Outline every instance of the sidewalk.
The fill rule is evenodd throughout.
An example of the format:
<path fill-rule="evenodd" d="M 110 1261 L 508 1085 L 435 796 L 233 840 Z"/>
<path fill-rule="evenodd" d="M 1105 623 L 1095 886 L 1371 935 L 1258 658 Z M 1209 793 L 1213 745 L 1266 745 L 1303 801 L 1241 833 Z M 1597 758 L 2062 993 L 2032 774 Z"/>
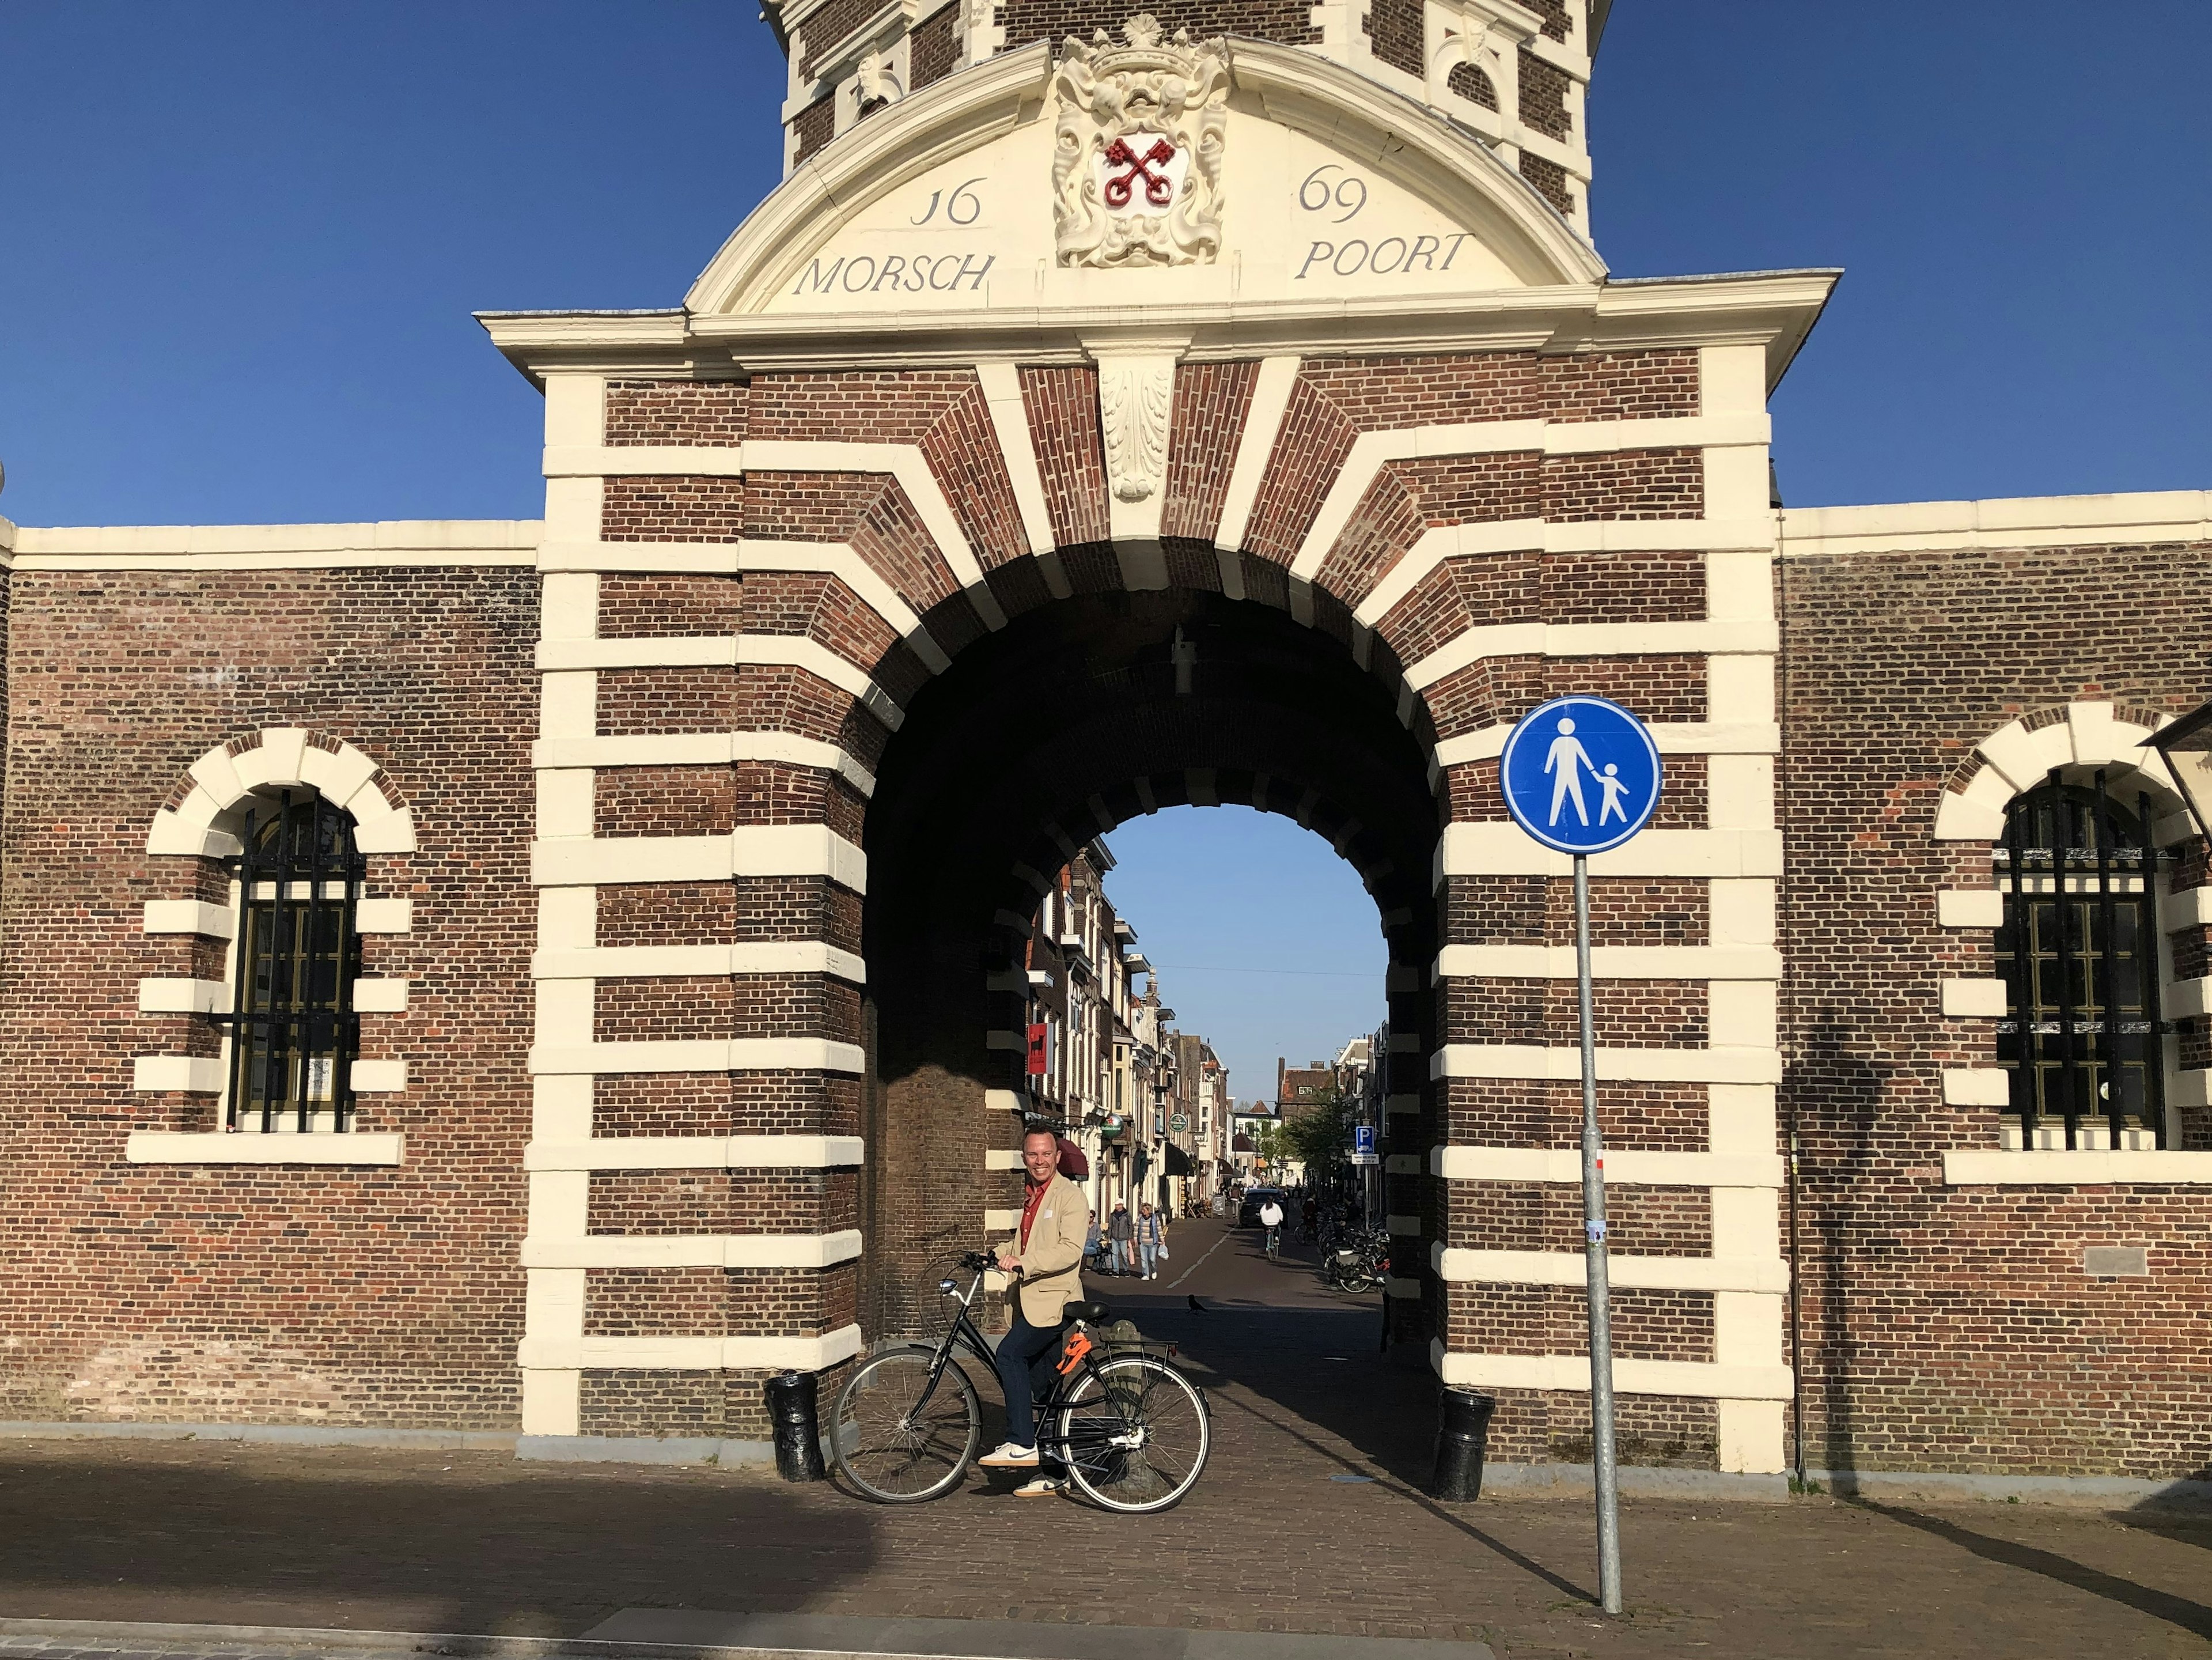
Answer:
<path fill-rule="evenodd" d="M 410 1452 L 228 1443 L 0 1440 L 0 1617 L 579 1637 L 631 1609 L 1012 1621 L 1487 1642 L 1504 1660 L 1538 1656 L 2202 1656 L 2212 1653 L 2212 1517 L 2154 1512 L 2117 1517 L 2008 1504 L 1944 1509 L 1800 1499 L 1784 1504 L 1628 1500 L 1623 1510 L 1629 1618 L 1609 1624 L 1590 1612 L 1595 1547 L 1585 1500 L 1523 1498 L 1443 1508 L 1418 1492 L 1431 1427 L 1424 1380 L 1380 1364 L 1375 1299 L 1332 1299 L 1299 1267 L 1260 1262 L 1249 1236 L 1231 1236 L 1187 1283 L 1101 1283 L 1152 1335 L 1173 1337 L 1214 1405 L 1217 1443 L 1206 1477 L 1183 1507 L 1153 1518 L 1114 1517 L 1060 1500 L 1017 1501 L 983 1475 L 933 1505 L 870 1507 L 825 1485 L 788 1487 L 768 1475 L 701 1468 L 525 1464 L 495 1452 Z M 1174 1238 L 1178 1276 L 1218 1237 L 1207 1224 L 1182 1224 Z"/>

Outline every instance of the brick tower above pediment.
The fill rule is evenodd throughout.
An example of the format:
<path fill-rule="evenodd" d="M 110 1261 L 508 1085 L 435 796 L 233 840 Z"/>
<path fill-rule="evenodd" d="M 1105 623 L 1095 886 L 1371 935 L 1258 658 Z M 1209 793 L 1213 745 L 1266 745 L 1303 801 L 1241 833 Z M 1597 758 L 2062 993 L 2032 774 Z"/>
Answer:
<path fill-rule="evenodd" d="M 1164 39 L 1244 38 L 1293 46 L 1333 61 L 1467 128 L 1587 237 L 1589 166 L 1583 108 L 1592 59 L 1611 0 L 1169 0 L 1149 13 Z M 1121 40 L 1133 14 L 1127 0 L 767 0 L 766 15 L 785 45 L 790 64 L 785 117 L 787 173 L 882 110 L 956 73 L 1042 42 Z"/>

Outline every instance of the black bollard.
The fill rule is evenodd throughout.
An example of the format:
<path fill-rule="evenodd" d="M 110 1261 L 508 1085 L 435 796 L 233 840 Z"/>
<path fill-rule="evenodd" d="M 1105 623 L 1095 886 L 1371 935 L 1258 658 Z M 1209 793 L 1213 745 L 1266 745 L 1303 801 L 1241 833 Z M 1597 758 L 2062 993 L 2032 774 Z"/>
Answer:
<path fill-rule="evenodd" d="M 776 1464 L 781 1477 L 790 1483 L 824 1480 L 817 1421 L 817 1383 L 814 1374 L 788 1371 L 765 1383 L 765 1389 L 773 1425 Z"/>
<path fill-rule="evenodd" d="M 1496 1406 L 1495 1398 L 1463 1389 L 1448 1388 L 1441 1391 L 1438 1429 L 1431 1493 L 1439 1500 L 1467 1503 L 1480 1497 L 1488 1427 Z"/>

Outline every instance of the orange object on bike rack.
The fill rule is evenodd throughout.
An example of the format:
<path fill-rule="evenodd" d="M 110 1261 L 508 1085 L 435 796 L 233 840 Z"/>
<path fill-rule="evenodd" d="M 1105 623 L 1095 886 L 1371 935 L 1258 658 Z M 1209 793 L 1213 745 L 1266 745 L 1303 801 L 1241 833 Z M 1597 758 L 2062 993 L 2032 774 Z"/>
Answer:
<path fill-rule="evenodd" d="M 1079 1329 L 1071 1333 L 1066 1342 L 1064 1356 L 1055 1370 L 1063 1376 L 1072 1375 L 1094 1346 L 1087 1332 Z"/>

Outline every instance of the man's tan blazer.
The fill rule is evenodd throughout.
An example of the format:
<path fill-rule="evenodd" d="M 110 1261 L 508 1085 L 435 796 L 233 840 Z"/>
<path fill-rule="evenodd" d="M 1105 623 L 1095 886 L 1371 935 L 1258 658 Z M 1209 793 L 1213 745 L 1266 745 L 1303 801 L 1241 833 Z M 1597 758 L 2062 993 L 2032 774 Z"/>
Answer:
<path fill-rule="evenodd" d="M 1080 1273 L 1088 1226 L 1088 1201 L 1082 1188 L 1065 1176 L 1055 1174 L 1032 1222 L 1027 1250 L 1022 1249 L 1018 1227 L 1006 1248 L 1021 1269 L 1018 1284 L 1018 1306 L 1024 1319 L 1032 1326 L 1048 1328 L 1060 1324 L 1065 1306 L 1085 1298 Z"/>

